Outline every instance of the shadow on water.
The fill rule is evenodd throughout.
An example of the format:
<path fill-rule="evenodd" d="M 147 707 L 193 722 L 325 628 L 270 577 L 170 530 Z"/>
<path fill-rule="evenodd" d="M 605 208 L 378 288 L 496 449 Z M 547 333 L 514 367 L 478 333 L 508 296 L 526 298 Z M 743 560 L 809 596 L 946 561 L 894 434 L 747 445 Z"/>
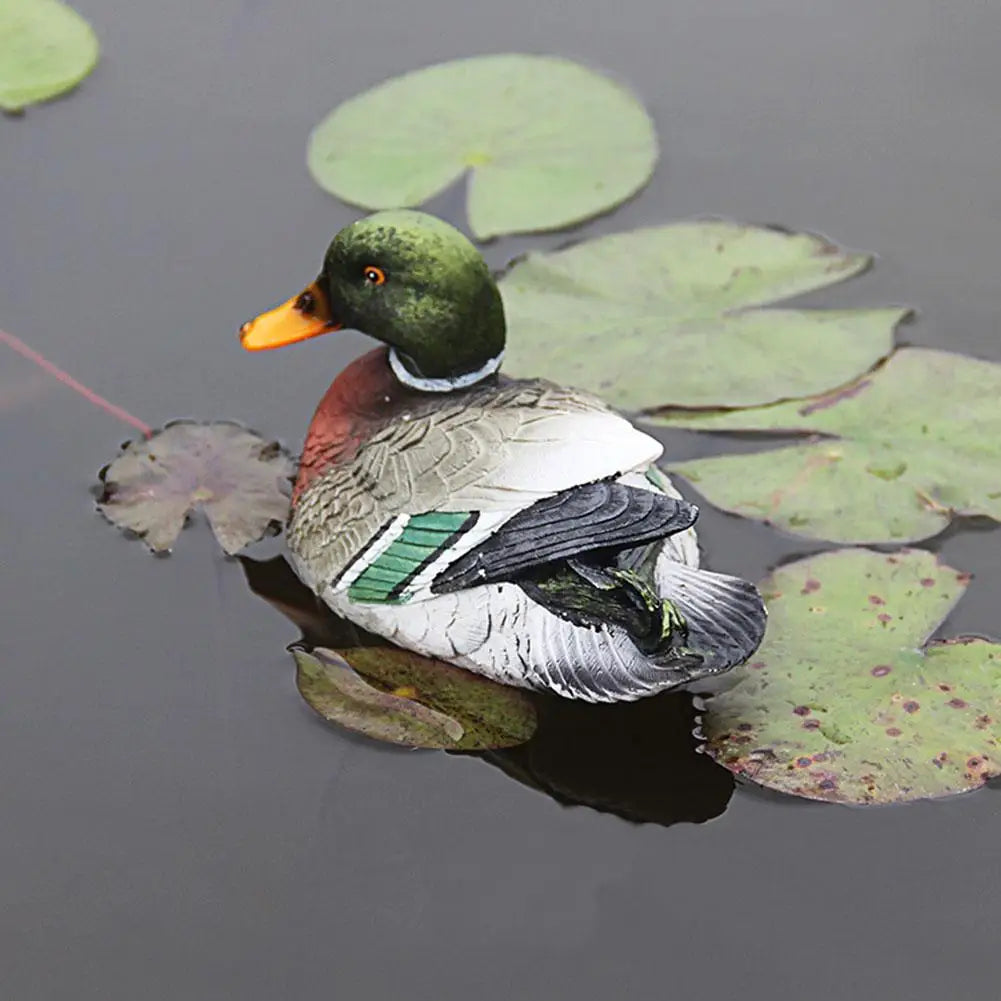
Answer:
<path fill-rule="evenodd" d="M 594 705 L 536 692 L 533 697 L 540 724 L 532 739 L 520 746 L 485 752 L 453 752 L 479 757 L 519 782 L 567 806 L 584 805 L 637 823 L 648 822 L 668 826 L 681 822 L 701 823 L 723 814 L 734 790 L 733 776 L 700 752 L 694 732 L 699 716 L 688 693 L 667 693 L 633 703 Z M 332 613 L 300 582 L 285 559 L 281 556 L 262 561 L 239 557 L 251 591 L 272 605 L 299 628 L 303 645 L 339 648 L 386 644 Z"/>

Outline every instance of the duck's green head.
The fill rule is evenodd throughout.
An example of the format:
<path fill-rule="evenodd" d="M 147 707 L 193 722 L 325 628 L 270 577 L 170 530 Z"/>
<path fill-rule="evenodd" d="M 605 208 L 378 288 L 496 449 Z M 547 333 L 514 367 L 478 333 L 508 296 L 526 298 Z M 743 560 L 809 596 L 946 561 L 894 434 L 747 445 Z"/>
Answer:
<path fill-rule="evenodd" d="M 245 324 L 241 330 L 241 343 L 249 350 L 271 349 L 342 328 L 357 329 L 391 346 L 391 364 L 400 380 L 423 389 L 445 390 L 473 383 L 497 370 L 505 343 L 504 311 L 499 291 L 480 253 L 458 230 L 435 217 L 415 211 L 398 210 L 375 213 L 344 228 L 332 239 L 318 279 L 293 299 Z"/>

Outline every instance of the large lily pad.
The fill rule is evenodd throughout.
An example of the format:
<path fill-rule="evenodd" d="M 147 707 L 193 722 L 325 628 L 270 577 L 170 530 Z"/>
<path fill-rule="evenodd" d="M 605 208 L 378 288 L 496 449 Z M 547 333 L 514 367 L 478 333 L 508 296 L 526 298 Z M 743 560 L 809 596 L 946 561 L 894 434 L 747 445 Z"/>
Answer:
<path fill-rule="evenodd" d="M 71 8 L 57 0 L 0 0 L 0 110 L 17 112 L 32 104 L 53 98 L 75 87 L 97 64 L 100 44 L 89 24 Z"/>
<path fill-rule="evenodd" d="M 170 424 L 148 439 L 126 443 L 120 456 L 102 471 L 103 491 L 98 507 L 113 524 L 140 535 L 153 552 L 169 551 L 195 506 L 203 508 L 219 544 L 230 555 L 266 534 L 277 523 L 283 523 L 287 517 L 294 463 L 277 443 L 268 441 L 240 426 L 229 422 L 201 423 L 181 421 Z"/>
<path fill-rule="evenodd" d="M 721 221 L 694 221 L 666 225 L 598 238 L 549 254 L 531 254 L 514 265 L 500 282 L 510 329 L 506 371 L 518 376 L 543 376 L 589 389 L 622 408 L 749 406 L 817 393 L 845 382 L 873 366 L 892 349 L 894 328 L 909 312 L 899 308 L 832 310 L 755 308 L 841 281 L 866 269 L 872 261 L 868 255 L 846 251 L 815 235 Z"/>
<path fill-rule="evenodd" d="M 632 195 L 648 181 L 658 156 L 654 127 L 639 101 L 624 87 L 571 61 L 554 57 L 508 54 L 467 58 L 428 67 L 387 81 L 341 104 L 316 127 L 309 142 L 308 165 L 317 183 L 341 199 L 371 209 L 418 206 L 469 172 L 468 213 L 472 231 L 481 240 L 501 234 L 561 228 L 607 210 Z"/>
<path fill-rule="evenodd" d="M 519 690 L 504 687 L 453 666 L 387 645 L 335 650 L 322 648 L 293 650 L 297 668 L 297 685 L 305 701 L 326 719 L 376 739 L 406 746 L 458 750 L 479 750 L 512 746 L 526 742 L 536 729 L 536 714 L 529 696 Z"/>
<path fill-rule="evenodd" d="M 937 562 L 932 554 L 912 549 L 890 554 L 852 548 L 819 555 L 780 568 L 761 585 L 770 613 L 768 634 L 754 661 L 734 672 L 735 687 L 712 699 L 704 718 L 711 754 L 732 771 L 770 788 L 813 799 L 862 804 L 895 802 L 948 795 L 975 788 L 1001 772 L 1001 644 L 973 638 L 925 642 L 965 591 L 969 576 Z"/>
<path fill-rule="evenodd" d="M 985 515 L 1001 521 L 1001 365 L 948 353 L 923 349 L 901 349 L 880 370 L 828 395 L 759 409 L 713 414 L 676 413 L 655 419 L 659 423 L 705 430 L 780 431 L 828 436 L 777 450 L 685 461 L 671 466 L 672 471 L 685 477 L 715 505 L 732 512 L 771 523 L 796 534 L 845 542 L 909 541 L 940 533 L 955 515 Z"/>

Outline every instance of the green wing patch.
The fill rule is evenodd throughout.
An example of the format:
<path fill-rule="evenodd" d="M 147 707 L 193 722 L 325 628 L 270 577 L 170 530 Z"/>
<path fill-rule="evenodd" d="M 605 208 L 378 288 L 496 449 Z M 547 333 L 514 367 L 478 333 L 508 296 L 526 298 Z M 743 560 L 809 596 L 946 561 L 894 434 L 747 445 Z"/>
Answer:
<path fill-rule="evenodd" d="M 418 574 L 449 549 L 478 519 L 477 512 L 430 512 L 411 516 L 401 532 L 386 549 L 369 563 L 348 588 L 348 596 L 352 601 L 383 603 L 403 603 L 408 599 L 405 590 Z M 364 551 L 358 558 L 365 559 Z"/>

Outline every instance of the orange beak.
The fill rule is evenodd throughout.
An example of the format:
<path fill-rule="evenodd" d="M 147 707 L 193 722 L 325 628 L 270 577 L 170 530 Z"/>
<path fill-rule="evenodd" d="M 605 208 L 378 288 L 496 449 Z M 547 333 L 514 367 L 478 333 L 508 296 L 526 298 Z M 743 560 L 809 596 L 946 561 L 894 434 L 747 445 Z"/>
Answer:
<path fill-rule="evenodd" d="M 253 351 L 273 349 L 340 329 L 342 325 L 332 319 L 328 302 L 315 281 L 299 294 L 281 305 L 245 323 L 240 330 L 240 338 L 243 348 Z"/>

